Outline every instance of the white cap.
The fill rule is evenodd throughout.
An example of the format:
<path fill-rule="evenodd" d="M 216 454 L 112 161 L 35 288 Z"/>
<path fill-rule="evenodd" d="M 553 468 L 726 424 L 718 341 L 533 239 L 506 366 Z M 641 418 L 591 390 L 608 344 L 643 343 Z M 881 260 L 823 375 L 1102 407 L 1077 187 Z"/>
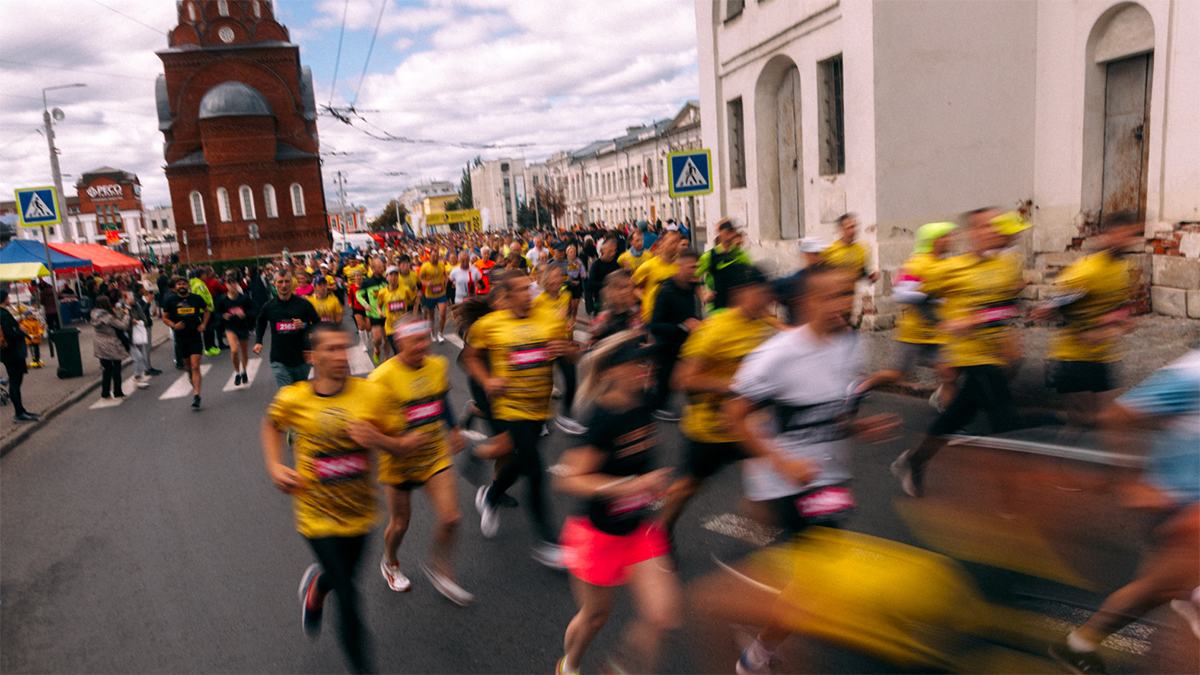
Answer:
<path fill-rule="evenodd" d="M 799 243 L 799 250 L 803 253 L 820 253 L 827 249 L 829 245 L 824 239 L 817 237 L 803 237 Z"/>
<path fill-rule="evenodd" d="M 673 223 L 666 225 L 665 230 L 670 231 L 678 231 L 678 226 Z"/>
<path fill-rule="evenodd" d="M 385 272 L 385 276 L 392 273 L 399 273 L 400 269 L 396 266 L 391 266 L 387 268 Z"/>

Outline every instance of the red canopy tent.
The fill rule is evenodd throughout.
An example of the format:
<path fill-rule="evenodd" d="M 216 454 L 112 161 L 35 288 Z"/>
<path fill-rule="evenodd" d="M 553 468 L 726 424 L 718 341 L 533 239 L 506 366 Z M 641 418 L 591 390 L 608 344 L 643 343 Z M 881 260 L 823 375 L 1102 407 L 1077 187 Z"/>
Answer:
<path fill-rule="evenodd" d="M 51 243 L 50 248 L 64 254 L 92 261 L 92 266 L 97 273 L 104 274 L 140 271 L 143 267 L 142 263 L 138 260 L 114 251 L 106 247 L 97 244 L 63 243 Z"/>

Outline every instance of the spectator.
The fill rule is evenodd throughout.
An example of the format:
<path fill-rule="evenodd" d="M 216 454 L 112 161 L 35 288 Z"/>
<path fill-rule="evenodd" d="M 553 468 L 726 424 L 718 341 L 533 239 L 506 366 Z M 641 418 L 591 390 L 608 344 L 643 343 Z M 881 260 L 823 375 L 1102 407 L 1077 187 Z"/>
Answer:
<path fill-rule="evenodd" d="M 121 363 L 127 352 L 118 330 L 124 332 L 130 330 L 131 322 L 129 316 L 118 308 L 115 309 L 107 296 L 102 295 L 97 297 L 92 315 L 91 322 L 95 329 L 93 344 L 95 356 L 100 360 L 102 371 L 102 399 L 123 398 L 121 375 Z"/>
<path fill-rule="evenodd" d="M 11 314 L 9 303 L 9 290 L 0 287 L 0 361 L 5 367 L 9 382 L 9 394 L 14 406 L 14 422 L 32 422 L 38 420 L 38 416 L 29 412 L 23 405 L 21 389 L 25 373 L 27 372 L 25 335 L 16 317 Z"/>

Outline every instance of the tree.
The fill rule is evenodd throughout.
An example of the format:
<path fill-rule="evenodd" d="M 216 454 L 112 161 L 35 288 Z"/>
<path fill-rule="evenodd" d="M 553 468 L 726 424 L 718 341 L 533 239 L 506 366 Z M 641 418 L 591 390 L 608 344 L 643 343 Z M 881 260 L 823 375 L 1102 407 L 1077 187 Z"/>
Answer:
<path fill-rule="evenodd" d="M 534 230 L 539 224 L 543 227 L 549 226 L 551 222 L 550 212 L 542 205 L 536 213 L 532 207 L 528 204 L 522 203 L 518 208 L 516 220 L 517 225 L 519 229 Z"/>
<path fill-rule="evenodd" d="M 471 170 L 475 167 L 481 166 L 483 162 L 480 156 L 476 156 L 473 160 L 469 161 L 462 170 L 459 189 L 457 198 L 446 203 L 445 207 L 447 211 L 456 210 L 463 210 L 475 208 L 473 198 L 473 189 L 471 177 Z"/>
<path fill-rule="evenodd" d="M 382 232 L 397 231 L 407 219 L 408 215 L 407 208 L 396 200 L 391 200 L 380 215 L 368 224 L 368 229 L 373 232 Z"/>
<path fill-rule="evenodd" d="M 534 186 L 536 198 L 543 208 L 552 215 L 555 221 L 560 220 L 565 214 L 567 210 L 567 197 L 561 185 L 553 179 L 549 179 L 553 182 L 549 185 L 538 184 Z"/>

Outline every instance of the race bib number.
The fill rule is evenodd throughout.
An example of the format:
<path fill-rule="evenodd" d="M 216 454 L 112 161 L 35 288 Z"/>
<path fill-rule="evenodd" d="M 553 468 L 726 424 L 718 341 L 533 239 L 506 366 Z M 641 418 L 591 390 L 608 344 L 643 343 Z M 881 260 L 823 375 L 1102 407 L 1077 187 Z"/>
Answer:
<path fill-rule="evenodd" d="M 549 360 L 548 349 L 542 345 L 537 347 L 514 350 L 509 355 L 509 362 L 511 367 L 515 369 L 527 369 L 539 367 Z"/>
<path fill-rule="evenodd" d="M 608 512 L 610 516 L 615 516 L 641 510 L 647 508 L 654 500 L 651 494 L 647 492 L 639 493 L 610 501 L 608 505 Z"/>
<path fill-rule="evenodd" d="M 244 311 L 239 307 L 234 307 L 230 309 L 230 314 L 236 317 L 244 317 L 245 315 Z"/>
<path fill-rule="evenodd" d="M 444 288 L 442 285 L 435 285 L 430 287 L 430 294 L 439 294 L 443 292 Z"/>
<path fill-rule="evenodd" d="M 405 303 L 402 301 L 392 301 L 387 304 L 387 311 L 394 313 L 401 312 L 405 311 Z"/>
<path fill-rule="evenodd" d="M 367 474 L 370 469 L 370 463 L 365 453 L 358 453 L 334 457 L 314 458 L 312 465 L 313 472 L 320 482 L 329 482 L 355 478 Z"/>
<path fill-rule="evenodd" d="M 305 325 L 302 320 L 296 319 L 277 322 L 275 326 L 277 333 L 288 333 L 300 331 L 304 329 Z"/>
<path fill-rule="evenodd" d="M 856 502 L 850 489 L 845 487 L 826 487 L 801 496 L 795 500 L 797 511 L 804 519 L 817 521 L 830 520 L 856 506 Z"/>
<path fill-rule="evenodd" d="M 411 406 L 406 412 L 407 422 L 413 426 L 419 426 L 441 417 L 444 410 L 444 402 L 442 398 L 432 401 Z"/>
<path fill-rule="evenodd" d="M 181 306 L 177 308 L 176 313 L 181 316 L 186 315 L 194 315 L 196 312 L 195 308 L 187 306 Z"/>
<path fill-rule="evenodd" d="M 1009 322 L 1019 317 L 1019 310 L 1017 306 L 1013 304 L 1006 304 L 998 306 L 988 307 L 976 312 L 976 326 L 987 328 L 999 327 L 1005 325 Z"/>

